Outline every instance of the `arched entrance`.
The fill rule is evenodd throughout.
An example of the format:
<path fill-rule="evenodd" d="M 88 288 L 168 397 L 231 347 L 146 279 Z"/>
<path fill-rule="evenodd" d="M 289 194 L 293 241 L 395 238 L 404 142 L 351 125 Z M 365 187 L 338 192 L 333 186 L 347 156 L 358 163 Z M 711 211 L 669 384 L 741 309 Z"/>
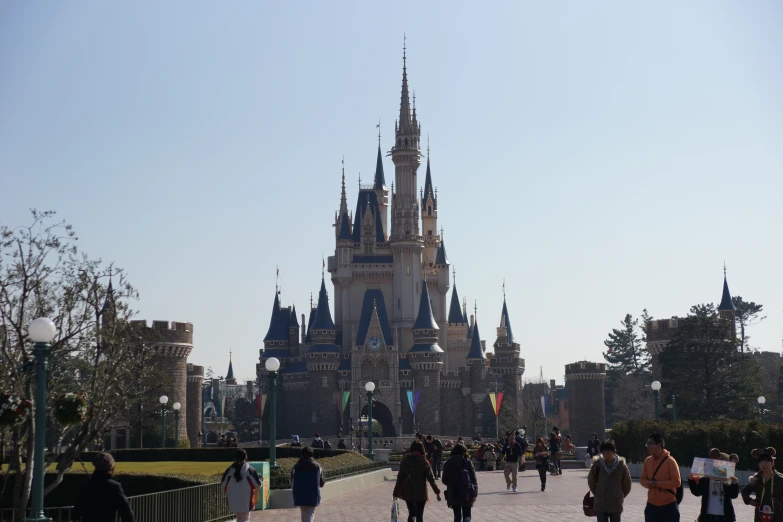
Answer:
<path fill-rule="evenodd" d="M 387 406 L 378 400 L 373 400 L 373 420 L 377 421 L 382 426 L 382 431 L 381 436 L 388 437 L 396 437 L 396 432 L 394 418 L 391 412 Z M 360 414 L 364 416 L 368 414 L 368 410 L 367 405 L 364 405 Z"/>

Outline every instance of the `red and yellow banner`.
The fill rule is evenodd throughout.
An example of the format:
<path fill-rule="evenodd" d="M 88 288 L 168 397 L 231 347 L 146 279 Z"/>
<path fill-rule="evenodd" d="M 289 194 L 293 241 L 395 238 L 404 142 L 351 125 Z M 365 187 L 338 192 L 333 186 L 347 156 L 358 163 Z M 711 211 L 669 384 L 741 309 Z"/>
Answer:
<path fill-rule="evenodd" d="M 496 393 L 491 393 L 489 394 L 492 406 L 496 417 L 498 416 L 504 394 L 504 392 L 500 392 Z"/>

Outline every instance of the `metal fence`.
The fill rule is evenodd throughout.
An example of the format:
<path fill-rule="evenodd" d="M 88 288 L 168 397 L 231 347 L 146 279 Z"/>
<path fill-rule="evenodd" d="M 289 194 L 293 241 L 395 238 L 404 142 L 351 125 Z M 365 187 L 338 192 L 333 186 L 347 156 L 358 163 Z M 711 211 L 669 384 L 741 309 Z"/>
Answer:
<path fill-rule="evenodd" d="M 129 503 L 136 519 L 140 522 L 216 522 L 233 519 L 233 515 L 229 511 L 225 495 L 219 483 L 214 483 L 157 493 L 129 497 Z M 53 522 L 72 522 L 72 506 L 55 508 L 45 508 L 45 515 L 51 518 Z M 0 510 L 0 522 L 24 522 L 25 516 L 12 509 Z"/>

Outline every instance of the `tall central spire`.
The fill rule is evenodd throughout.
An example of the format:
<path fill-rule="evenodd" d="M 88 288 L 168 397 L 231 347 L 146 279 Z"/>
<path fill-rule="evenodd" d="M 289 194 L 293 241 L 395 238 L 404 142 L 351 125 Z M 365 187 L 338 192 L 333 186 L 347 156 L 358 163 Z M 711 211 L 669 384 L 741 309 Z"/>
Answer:
<path fill-rule="evenodd" d="M 411 130 L 411 117 L 410 100 L 407 76 L 406 50 L 406 43 L 404 37 L 403 56 L 403 71 L 401 95 L 400 112 L 398 126 L 398 134 L 408 134 Z"/>

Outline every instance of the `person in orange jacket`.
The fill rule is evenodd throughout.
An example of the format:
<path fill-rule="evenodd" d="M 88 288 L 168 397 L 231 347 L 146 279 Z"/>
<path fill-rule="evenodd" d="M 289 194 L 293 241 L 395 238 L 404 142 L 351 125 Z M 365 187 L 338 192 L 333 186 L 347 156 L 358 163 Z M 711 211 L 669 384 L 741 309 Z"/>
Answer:
<path fill-rule="evenodd" d="M 648 436 L 647 444 L 648 456 L 644 463 L 640 482 L 642 486 L 648 490 L 648 500 L 645 510 L 645 522 L 680 522 L 680 515 L 676 493 L 682 482 L 679 467 L 676 461 L 664 447 L 665 442 L 662 436 L 656 432 Z"/>

